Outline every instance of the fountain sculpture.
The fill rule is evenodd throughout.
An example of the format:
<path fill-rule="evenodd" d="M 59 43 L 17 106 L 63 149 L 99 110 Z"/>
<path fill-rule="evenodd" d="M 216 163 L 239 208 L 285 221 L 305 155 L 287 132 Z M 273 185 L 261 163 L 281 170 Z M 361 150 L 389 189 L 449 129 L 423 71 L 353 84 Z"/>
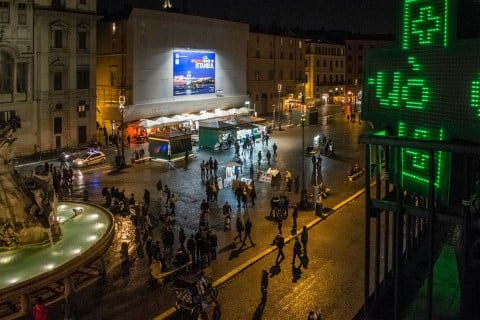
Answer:
<path fill-rule="evenodd" d="M 53 187 L 53 179 L 50 170 L 45 166 L 36 167 L 30 178 L 21 177 L 13 168 L 13 159 L 15 152 L 14 145 L 15 139 L 13 135 L 19 124 L 18 118 L 0 126 L 0 249 L 13 249 L 17 246 L 52 241 L 61 237 L 61 229 L 56 215 L 57 201 L 57 196 Z"/>

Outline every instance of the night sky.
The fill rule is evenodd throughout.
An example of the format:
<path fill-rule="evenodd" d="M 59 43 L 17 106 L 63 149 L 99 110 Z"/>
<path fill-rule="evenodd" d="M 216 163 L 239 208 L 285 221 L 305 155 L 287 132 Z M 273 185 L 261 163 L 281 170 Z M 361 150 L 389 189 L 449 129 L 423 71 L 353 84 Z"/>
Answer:
<path fill-rule="evenodd" d="M 172 11 L 247 23 L 258 28 L 268 29 L 273 25 L 282 29 L 310 31 L 327 30 L 340 30 L 366 34 L 370 33 L 385 34 L 394 34 L 396 30 L 397 6 L 402 0 L 171 0 L 173 6 Z M 480 37 L 480 0 L 457 0 L 458 6 L 458 36 L 462 38 Z M 99 8 L 102 14 L 107 15 L 106 12 L 120 12 L 134 2 L 134 6 L 155 9 L 161 9 L 165 0 L 98 0 Z M 107 11 L 101 9 L 107 7 Z"/>
<path fill-rule="evenodd" d="M 252 25 L 268 28 L 274 24 L 279 27 L 292 29 L 299 28 L 306 30 L 341 30 L 364 33 L 394 33 L 394 3 L 398 0 L 270 0 L 171 0 L 173 7 L 177 11 L 198 15 L 248 23 Z M 107 6 L 114 11 L 121 8 L 127 3 L 135 2 L 138 7 L 162 7 L 164 0 L 99 0 L 99 7 Z"/>

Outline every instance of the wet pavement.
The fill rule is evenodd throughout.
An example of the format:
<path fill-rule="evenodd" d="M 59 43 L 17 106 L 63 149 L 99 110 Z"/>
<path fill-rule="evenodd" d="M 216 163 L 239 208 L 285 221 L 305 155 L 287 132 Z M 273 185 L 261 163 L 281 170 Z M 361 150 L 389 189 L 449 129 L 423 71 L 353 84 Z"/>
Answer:
<path fill-rule="evenodd" d="M 72 309 L 76 319 L 149 319 L 159 315 L 167 316 L 175 305 L 175 295 L 171 284 L 154 288 L 148 287 L 149 271 L 143 250 L 138 250 L 134 227 L 129 218 L 116 216 L 116 238 L 110 249 L 103 257 L 107 267 L 107 277 L 96 285 L 74 294 L 71 300 Z M 170 188 L 177 198 L 176 215 L 174 226 L 175 237 L 178 242 L 178 229 L 183 226 L 188 237 L 198 230 L 200 205 L 206 197 L 204 184 L 200 177 L 200 161 L 212 157 L 221 164 L 235 159 L 233 149 L 219 152 L 207 149 L 196 149 L 195 156 L 185 167 L 183 160 L 172 163 L 149 162 L 141 164 L 130 164 L 125 170 L 117 171 L 112 167 L 116 148 L 112 146 L 105 149 L 110 163 L 76 170 L 72 197 L 80 197 L 84 189 L 89 190 L 89 201 L 102 205 L 101 188 L 114 186 L 124 190 L 127 195 L 134 193 L 137 200 L 141 200 L 144 188 L 150 190 L 152 201 L 150 211 L 155 217 L 160 208 L 154 187 L 159 179 Z M 270 243 L 278 232 L 276 224 L 269 218 L 270 198 L 274 195 L 285 193 L 285 181 L 276 186 L 254 180 L 258 198 L 253 209 L 249 203 L 248 212 L 239 212 L 243 218 L 248 215 L 253 223 L 252 238 L 258 244 L 254 247 L 245 246 L 243 250 L 237 250 L 239 246 L 232 241 L 236 231 L 223 231 L 222 205 L 226 201 L 232 204 L 234 213 L 233 222 L 237 213 L 233 191 L 229 188 L 220 190 L 217 203 L 212 203 L 209 219 L 210 227 L 218 234 L 218 258 L 203 270 L 215 279 L 233 279 L 220 286 L 219 300 L 223 307 L 223 319 L 252 319 L 252 313 L 245 313 L 245 317 L 233 317 L 237 308 L 229 306 L 235 301 L 236 286 L 242 286 L 242 277 L 256 282 L 243 293 L 256 292 L 246 299 L 240 298 L 242 309 L 251 310 L 258 307 L 258 268 L 269 268 L 276 253 L 269 253 L 272 249 Z M 322 178 L 331 191 L 324 203 L 324 207 L 331 208 L 356 193 L 363 188 L 363 178 L 350 183 L 347 178 L 347 171 L 353 163 L 363 163 L 365 147 L 357 143 L 358 135 L 369 131 L 368 124 L 348 123 L 341 117 L 339 106 L 323 107 L 322 113 L 330 116 L 326 124 L 305 127 L 305 145 L 310 144 L 317 133 L 331 134 L 335 145 L 335 158 L 322 157 Z M 328 234 L 330 251 L 322 250 L 323 245 L 313 249 L 319 241 L 313 240 L 308 277 L 299 280 L 302 284 L 301 292 L 315 290 L 329 295 L 327 282 L 318 289 L 306 286 L 304 281 L 325 273 L 332 274 L 334 279 L 343 278 L 347 281 L 358 278 L 357 286 L 361 287 L 361 276 L 363 269 L 356 267 L 347 278 L 335 271 L 340 263 L 345 263 L 344 270 L 349 268 L 348 251 L 342 252 L 346 257 L 322 272 L 322 263 L 335 260 L 335 236 L 327 230 L 343 230 L 347 235 L 340 236 L 344 240 L 363 242 L 363 238 L 358 236 L 354 239 L 347 234 L 356 234 L 356 230 L 363 231 L 363 226 L 355 218 L 345 230 L 336 214 L 312 228 L 317 234 Z M 290 127 L 282 131 L 270 133 L 269 147 L 256 143 L 253 162 L 254 169 L 266 170 L 268 166 L 265 158 L 258 168 L 256 156 L 259 149 L 264 155 L 274 142 L 278 145 L 278 156 L 272 159 L 272 166 L 282 171 L 289 170 L 302 181 L 303 154 L 302 149 L 302 127 Z M 348 314 L 359 309 L 362 302 L 356 301 L 344 306 L 329 298 L 329 308 L 340 314 Z M 297 226 L 307 225 L 317 218 L 312 210 L 300 211 Z M 315 178 L 312 174 L 312 165 L 310 157 L 305 157 L 305 185 L 309 186 Z M 123 243 L 127 243 L 130 249 L 130 262 L 127 267 L 121 265 L 120 249 Z M 51 319 L 64 319 L 62 304 L 51 306 Z M 290 234 L 292 220 L 290 214 L 283 224 L 283 234 Z M 290 269 L 291 246 L 287 246 L 285 268 Z M 248 158 L 244 160 L 243 175 L 247 177 L 251 162 Z M 292 204 L 298 202 L 300 193 L 287 193 Z M 154 229 L 154 240 L 159 240 L 161 221 Z M 126 151 L 126 159 L 133 150 L 146 146 L 132 145 Z M 220 165 L 218 175 L 223 177 L 226 169 Z M 362 210 L 357 209 L 349 215 L 358 213 L 361 218 Z M 287 319 L 293 317 L 285 315 L 274 319 Z M 265 311 L 263 319 L 273 319 L 268 315 Z M 347 243 L 342 241 L 341 245 L 348 249 Z M 170 318 L 178 318 L 180 314 L 173 314 Z M 355 254 L 361 255 L 362 250 L 358 249 Z M 356 295 L 352 294 L 352 301 L 356 300 Z M 362 263 L 358 256 L 357 263 Z"/>

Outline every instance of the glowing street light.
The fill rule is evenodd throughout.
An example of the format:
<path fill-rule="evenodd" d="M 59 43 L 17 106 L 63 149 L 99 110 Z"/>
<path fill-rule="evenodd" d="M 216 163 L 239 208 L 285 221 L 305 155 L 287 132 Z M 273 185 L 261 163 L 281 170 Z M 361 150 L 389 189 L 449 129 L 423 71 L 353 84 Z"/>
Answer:
<path fill-rule="evenodd" d="M 125 157 L 124 150 L 124 114 L 125 104 L 126 100 L 124 95 L 120 95 L 119 98 L 119 109 L 121 116 L 121 139 L 120 137 L 121 143 L 121 155 L 119 160 L 117 164 L 120 170 L 126 167 Z"/>

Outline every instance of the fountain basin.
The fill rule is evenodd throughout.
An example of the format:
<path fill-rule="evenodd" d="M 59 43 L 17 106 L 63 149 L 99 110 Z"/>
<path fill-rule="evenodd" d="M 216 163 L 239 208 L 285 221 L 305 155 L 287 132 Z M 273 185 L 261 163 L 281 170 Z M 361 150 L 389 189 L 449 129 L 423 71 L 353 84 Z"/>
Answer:
<path fill-rule="evenodd" d="M 84 266 L 96 260 L 104 254 L 111 244 L 114 236 L 114 217 L 108 210 L 94 204 L 70 201 L 68 202 L 60 202 L 57 208 L 57 215 L 61 224 L 62 238 L 52 244 L 48 242 L 41 244 L 30 245 L 11 250 L 0 252 L 0 299 L 5 299 L 6 297 L 27 294 L 56 281 L 63 279 Z M 82 212 L 76 215 L 73 209 L 81 209 Z"/>

